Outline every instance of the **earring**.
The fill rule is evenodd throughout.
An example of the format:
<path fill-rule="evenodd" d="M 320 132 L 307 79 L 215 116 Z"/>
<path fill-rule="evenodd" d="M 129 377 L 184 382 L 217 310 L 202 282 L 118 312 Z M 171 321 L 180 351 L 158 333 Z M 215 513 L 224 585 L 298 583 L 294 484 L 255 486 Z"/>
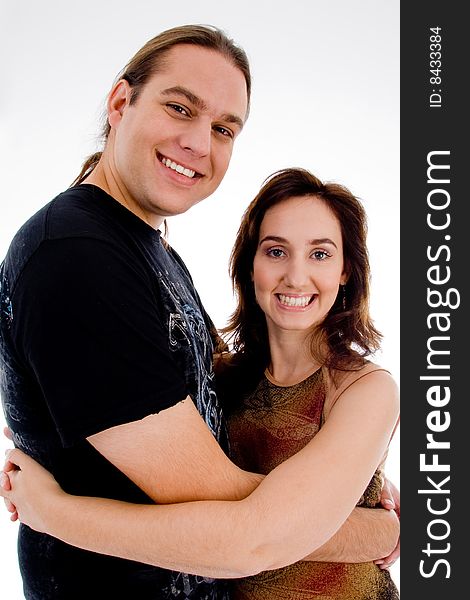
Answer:
<path fill-rule="evenodd" d="M 342 306 L 343 310 L 346 310 L 346 285 L 344 284 L 340 287 L 342 287 Z"/>

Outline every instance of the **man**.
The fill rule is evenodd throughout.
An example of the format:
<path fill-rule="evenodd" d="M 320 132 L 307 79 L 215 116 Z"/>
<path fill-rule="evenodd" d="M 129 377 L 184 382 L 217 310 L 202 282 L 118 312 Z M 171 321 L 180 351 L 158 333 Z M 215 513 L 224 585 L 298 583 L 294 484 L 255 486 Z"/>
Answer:
<path fill-rule="evenodd" d="M 184 212 L 216 190 L 226 172 L 236 138 L 247 117 L 251 87 L 248 63 L 243 52 L 222 34 L 210 28 L 187 26 L 164 32 L 146 44 L 129 62 L 108 96 L 104 151 L 88 160 L 76 186 L 55 198 L 22 227 L 13 241 L 1 271 L 1 312 L 2 391 L 5 413 L 15 444 L 49 468 L 66 491 L 144 503 L 168 503 L 202 499 L 239 499 L 251 494 L 262 477 L 242 471 L 227 459 L 224 423 L 213 387 L 211 323 L 202 306 L 185 267 L 178 255 L 161 240 L 159 229 L 167 217 Z M 19 536 L 19 555 L 26 598 L 227 598 L 223 583 L 84 552 L 22 526 Z"/>

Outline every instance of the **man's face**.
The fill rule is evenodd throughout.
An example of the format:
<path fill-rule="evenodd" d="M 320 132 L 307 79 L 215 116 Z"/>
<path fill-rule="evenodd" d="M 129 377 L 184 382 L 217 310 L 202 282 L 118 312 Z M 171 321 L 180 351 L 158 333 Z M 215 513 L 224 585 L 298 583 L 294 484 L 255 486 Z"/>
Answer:
<path fill-rule="evenodd" d="M 126 82 L 121 82 L 111 93 L 108 105 L 111 132 L 108 144 L 109 150 L 107 179 L 112 178 L 110 188 L 113 195 L 139 216 L 146 218 L 154 227 L 158 227 L 165 217 L 182 213 L 214 192 L 225 175 L 231 157 L 234 140 L 242 128 L 247 110 L 246 82 L 243 73 L 218 52 L 191 45 L 177 45 L 168 52 L 163 70 L 150 78 L 134 104 L 130 104 L 130 89 Z"/>

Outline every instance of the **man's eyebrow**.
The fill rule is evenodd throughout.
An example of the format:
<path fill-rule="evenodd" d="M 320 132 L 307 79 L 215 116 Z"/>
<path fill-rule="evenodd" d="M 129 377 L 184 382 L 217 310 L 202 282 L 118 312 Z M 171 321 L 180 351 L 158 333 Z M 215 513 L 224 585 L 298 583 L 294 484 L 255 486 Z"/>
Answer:
<path fill-rule="evenodd" d="M 316 238 L 318 239 L 313 239 L 309 241 L 309 245 L 314 246 L 324 244 L 330 244 L 337 248 L 337 245 L 329 238 Z M 272 241 L 277 243 L 281 243 L 288 244 L 289 242 L 288 240 L 282 237 L 269 235 L 259 241 L 259 245 L 267 241 Z"/>
<path fill-rule="evenodd" d="M 168 88 L 162 91 L 161 94 L 167 96 L 175 94 L 184 96 L 190 102 L 197 108 L 200 110 L 207 110 L 208 107 L 204 101 L 190 90 L 182 86 L 173 86 L 175 87 Z"/>
<path fill-rule="evenodd" d="M 243 129 L 244 123 L 243 119 L 236 115 L 228 113 L 222 115 L 221 116 L 220 120 L 224 122 L 236 124 L 239 128 L 241 131 L 242 127 Z"/>
<path fill-rule="evenodd" d="M 199 110 L 204 111 L 208 110 L 208 106 L 202 99 L 187 88 L 182 86 L 175 86 L 170 88 L 164 89 L 161 93 L 165 96 L 176 94 L 184 97 Z M 244 124 L 243 119 L 236 115 L 228 113 L 221 115 L 220 120 L 238 125 L 241 130 Z"/>

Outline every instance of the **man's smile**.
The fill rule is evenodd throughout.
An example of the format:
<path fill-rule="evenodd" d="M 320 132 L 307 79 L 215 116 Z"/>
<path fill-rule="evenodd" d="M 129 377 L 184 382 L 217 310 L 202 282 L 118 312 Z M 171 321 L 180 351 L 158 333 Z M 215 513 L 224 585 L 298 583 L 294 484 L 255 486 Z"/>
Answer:
<path fill-rule="evenodd" d="M 196 171 L 184 166 L 161 154 L 157 152 L 157 156 L 160 162 L 166 167 L 177 172 L 178 173 L 183 175 L 191 179 L 195 177 L 202 177 L 202 174 Z"/>

